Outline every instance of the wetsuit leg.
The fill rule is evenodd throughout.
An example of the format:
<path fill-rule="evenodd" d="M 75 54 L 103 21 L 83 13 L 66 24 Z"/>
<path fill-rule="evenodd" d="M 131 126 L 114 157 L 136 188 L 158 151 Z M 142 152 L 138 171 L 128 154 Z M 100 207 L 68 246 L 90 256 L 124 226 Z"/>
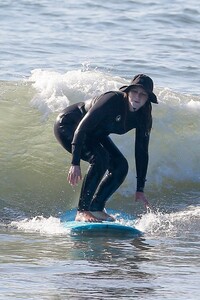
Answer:
<path fill-rule="evenodd" d="M 107 139 L 104 139 L 103 145 L 109 154 L 110 159 L 108 172 L 104 177 L 100 183 L 98 189 L 93 198 L 90 209 L 92 211 L 101 211 L 104 209 L 106 202 L 109 198 L 118 188 L 121 185 L 125 178 L 128 172 L 128 163 L 126 159 L 119 150 L 109 137 L 105 138 Z"/>
<path fill-rule="evenodd" d="M 88 144 L 84 145 L 83 150 L 82 159 L 89 162 L 90 164 L 87 172 L 84 178 L 81 190 L 78 208 L 79 211 L 83 210 L 87 211 L 91 209 L 90 208 L 91 202 L 101 180 L 108 169 L 109 165 L 109 156 L 106 150 L 99 144 L 92 145 L 90 140 L 90 142 L 89 146 Z"/>

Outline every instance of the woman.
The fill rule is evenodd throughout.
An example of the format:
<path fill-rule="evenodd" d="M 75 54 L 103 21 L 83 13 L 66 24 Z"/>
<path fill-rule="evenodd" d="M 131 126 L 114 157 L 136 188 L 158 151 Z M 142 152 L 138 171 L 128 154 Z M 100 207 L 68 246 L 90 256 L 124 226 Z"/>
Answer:
<path fill-rule="evenodd" d="M 153 92 L 153 82 L 151 78 L 143 74 L 138 74 L 133 79 L 130 85 L 121 87 L 119 91 L 111 91 L 103 94 L 91 100 L 75 104 L 68 107 L 59 115 L 55 124 L 55 133 L 56 137 L 62 146 L 72 154 L 72 160 L 68 175 L 68 182 L 73 186 L 77 184 L 82 178 L 80 163 L 81 159 L 90 163 L 87 173 L 84 178 L 81 190 L 77 213 L 76 217 L 76 221 L 95 222 L 105 220 L 114 220 L 105 210 L 105 205 L 110 196 L 115 192 L 125 179 L 128 171 L 128 163 L 126 159 L 110 138 L 109 134 L 113 133 L 118 134 L 124 134 L 136 127 L 135 150 L 135 155 L 137 179 L 137 187 L 135 197 L 136 201 L 142 201 L 146 207 L 150 205 L 144 193 L 144 189 L 148 164 L 148 147 L 151 128 L 152 127 L 151 102 L 158 103 L 156 95 Z"/>

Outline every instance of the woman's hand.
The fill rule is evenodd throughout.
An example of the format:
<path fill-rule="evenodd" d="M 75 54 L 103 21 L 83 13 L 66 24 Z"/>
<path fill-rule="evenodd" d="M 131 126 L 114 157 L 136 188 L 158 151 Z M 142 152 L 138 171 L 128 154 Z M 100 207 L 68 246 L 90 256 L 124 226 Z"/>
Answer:
<path fill-rule="evenodd" d="M 82 180 L 82 178 L 81 169 L 79 165 L 72 165 L 69 170 L 68 174 L 67 179 L 70 185 L 74 186 L 77 185 L 80 180 Z"/>
<path fill-rule="evenodd" d="M 135 200 L 136 202 L 140 201 L 143 202 L 146 209 L 149 208 L 151 208 L 150 204 L 147 199 L 144 193 L 142 192 L 136 192 L 135 196 Z"/>

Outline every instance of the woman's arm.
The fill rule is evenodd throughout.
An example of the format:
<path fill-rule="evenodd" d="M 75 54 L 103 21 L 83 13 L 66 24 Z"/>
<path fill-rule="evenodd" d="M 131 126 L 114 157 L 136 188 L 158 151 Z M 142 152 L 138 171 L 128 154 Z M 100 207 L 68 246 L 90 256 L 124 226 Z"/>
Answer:
<path fill-rule="evenodd" d="M 147 171 L 149 158 L 148 148 L 149 146 L 150 133 L 147 133 L 141 129 L 136 129 L 135 150 L 136 171 L 137 177 L 137 186 L 135 198 L 136 201 L 141 201 L 144 203 L 145 207 L 149 207 L 150 206 L 148 201 L 144 193 L 144 189 L 145 185 Z"/>
<path fill-rule="evenodd" d="M 86 114 L 79 124 L 74 134 L 74 136 L 72 142 L 72 165 L 80 165 L 81 151 L 87 134 L 92 134 L 96 129 L 99 124 L 103 123 L 103 120 L 111 113 L 113 109 L 113 105 L 115 104 L 117 95 L 113 92 L 109 92 L 99 97 L 98 101 L 94 103 L 94 104 Z"/>
<path fill-rule="evenodd" d="M 150 133 L 146 133 L 141 129 L 136 129 L 135 149 L 136 172 L 137 174 L 137 191 L 139 192 L 143 192 L 145 184 L 147 171 L 149 158 L 148 147 L 149 145 Z"/>

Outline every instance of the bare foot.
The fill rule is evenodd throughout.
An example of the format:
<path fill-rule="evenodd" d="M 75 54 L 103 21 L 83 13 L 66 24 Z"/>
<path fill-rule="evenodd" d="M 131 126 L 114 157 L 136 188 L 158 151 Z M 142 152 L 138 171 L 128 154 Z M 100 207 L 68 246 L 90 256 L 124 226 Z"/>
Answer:
<path fill-rule="evenodd" d="M 104 211 L 91 211 L 91 214 L 97 218 L 103 221 L 115 221 L 115 220 L 112 216 L 108 214 Z"/>
<path fill-rule="evenodd" d="M 77 211 L 77 212 L 76 216 L 75 221 L 88 222 L 101 222 L 102 220 L 95 216 L 89 211 Z"/>

